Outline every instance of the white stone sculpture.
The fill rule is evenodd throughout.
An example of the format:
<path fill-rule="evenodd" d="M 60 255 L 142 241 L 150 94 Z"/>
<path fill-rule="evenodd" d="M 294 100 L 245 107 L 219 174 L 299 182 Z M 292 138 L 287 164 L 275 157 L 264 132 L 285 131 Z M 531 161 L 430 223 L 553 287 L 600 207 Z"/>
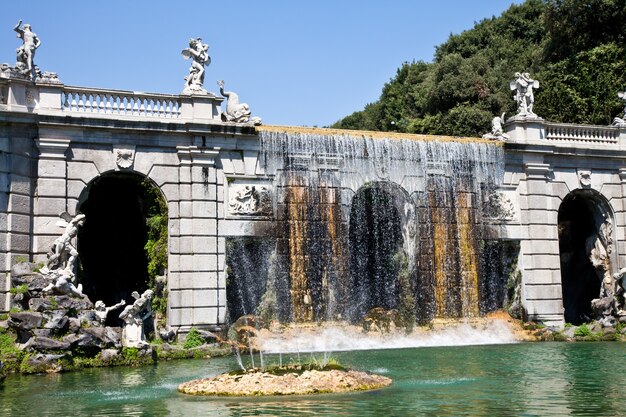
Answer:
<path fill-rule="evenodd" d="M 624 114 L 622 118 L 618 117 L 615 117 L 612 124 L 614 126 L 622 127 L 626 127 L 626 106 L 624 109 Z M 626 92 L 618 92 L 618 97 L 626 101 Z"/>
<path fill-rule="evenodd" d="M 53 281 L 41 290 L 45 294 L 51 294 L 68 295 L 83 298 L 82 285 L 74 286 L 75 275 L 70 271 L 61 269 L 59 270 L 49 271 L 45 276 Z"/>
<path fill-rule="evenodd" d="M 132 304 L 127 306 L 118 317 L 125 322 L 122 334 L 122 345 L 125 347 L 131 347 L 140 348 L 147 345 L 144 329 L 144 321 L 152 316 L 151 301 L 154 295 L 152 290 L 148 289 L 140 296 L 137 292 L 133 292 L 133 297 L 137 300 Z"/>
<path fill-rule="evenodd" d="M 78 255 L 77 249 L 73 246 L 72 241 L 78 232 L 78 228 L 84 224 L 85 218 L 85 214 L 79 214 L 73 217 L 67 212 L 60 213 L 62 220 L 57 221 L 56 226 L 65 227 L 64 233 L 58 238 L 54 242 L 48 255 L 46 267 L 41 269 L 44 275 L 50 271 L 61 269 L 68 271 L 73 275 L 75 272 L 75 266 Z"/>
<path fill-rule="evenodd" d="M 496 140 L 505 141 L 509 139 L 509 135 L 505 134 L 503 130 L 503 126 L 505 114 L 503 112 L 501 116 L 497 116 L 492 119 L 492 131 L 489 133 L 483 135 L 483 138 L 492 140 Z"/>
<path fill-rule="evenodd" d="M 245 185 L 238 188 L 234 187 L 230 190 L 233 194 L 229 201 L 229 213 L 237 215 L 267 215 L 271 213 L 271 197 L 268 189 L 263 186 Z"/>
<path fill-rule="evenodd" d="M 125 145 L 118 147 L 114 148 L 113 151 L 115 158 L 115 162 L 118 169 L 127 169 L 131 167 L 134 163 L 135 149 L 134 145 Z"/>
<path fill-rule="evenodd" d="M 205 66 L 210 65 L 211 59 L 208 53 L 209 46 L 207 44 L 203 44 L 201 38 L 191 38 L 189 41 L 189 47 L 182 50 L 181 54 L 186 59 L 191 59 L 191 65 L 189 69 L 189 74 L 185 78 L 186 84 L 182 94 L 209 94 L 203 87 L 205 70 Z"/>
<path fill-rule="evenodd" d="M 246 123 L 251 122 L 256 125 L 261 125 L 261 119 L 257 117 L 250 118 L 251 112 L 247 103 L 239 103 L 239 98 L 237 94 L 233 92 L 228 92 L 224 90 L 224 80 L 220 80 L 216 82 L 220 88 L 220 94 L 227 98 L 226 111 L 222 113 L 221 117 L 223 121 L 227 122 Z"/>
<path fill-rule="evenodd" d="M 539 88 L 539 82 L 531 78 L 529 73 L 524 73 L 516 72 L 515 75 L 516 79 L 510 82 L 510 89 L 516 92 L 514 98 L 518 105 L 518 113 L 515 117 L 528 118 L 539 118 L 533 111 L 534 99 L 533 89 Z"/>
<path fill-rule="evenodd" d="M 27 24 L 22 25 L 22 20 L 19 20 L 13 31 L 17 32 L 17 37 L 22 38 L 23 44 L 17 50 L 17 63 L 16 68 L 21 74 L 29 78 L 34 79 L 36 76 L 35 71 L 34 58 L 36 49 L 41 45 L 41 42 L 35 33 L 31 31 L 31 26 Z"/>
<path fill-rule="evenodd" d="M 125 306 L 126 302 L 123 300 L 113 306 L 107 307 L 103 301 L 99 300 L 94 304 L 97 322 L 103 325 L 105 324 L 108 314 L 112 311 Z"/>

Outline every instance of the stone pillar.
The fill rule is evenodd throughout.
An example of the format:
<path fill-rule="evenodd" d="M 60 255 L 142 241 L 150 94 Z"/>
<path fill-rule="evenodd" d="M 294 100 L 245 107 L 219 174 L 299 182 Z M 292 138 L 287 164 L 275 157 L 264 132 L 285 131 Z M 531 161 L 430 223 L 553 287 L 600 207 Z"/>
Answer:
<path fill-rule="evenodd" d="M 37 191 L 34 204 L 33 256 L 35 261 L 43 261 L 53 242 L 64 230 L 55 224 L 59 221 L 59 214 L 68 210 L 67 201 L 67 169 L 66 152 L 70 144 L 70 139 L 39 138 L 35 141 L 40 152 L 37 164 L 38 177 L 37 182 Z"/>
<path fill-rule="evenodd" d="M 219 251 L 217 237 L 217 176 L 214 162 L 220 151 L 193 146 L 178 146 L 180 162 L 179 175 L 180 189 L 179 218 L 170 220 L 178 222 L 178 237 L 171 233 L 170 238 L 178 241 L 175 246 L 178 253 L 172 253 L 170 259 L 170 270 L 169 325 L 186 332 L 193 326 L 199 327 L 214 328 L 223 323 L 225 307 L 225 289 L 218 284 L 218 273 L 220 266 L 218 255 L 224 255 Z"/>
<path fill-rule="evenodd" d="M 530 160 L 523 165 L 527 180 L 520 186 L 521 212 L 521 220 L 525 238 L 521 243 L 521 265 L 523 273 L 522 284 L 522 297 L 530 320 L 537 320 L 549 325 L 563 326 L 563 307 L 560 268 L 558 225 L 558 211 L 560 203 L 559 198 L 554 196 L 552 184 L 550 180 L 552 168 L 541 160 Z"/>

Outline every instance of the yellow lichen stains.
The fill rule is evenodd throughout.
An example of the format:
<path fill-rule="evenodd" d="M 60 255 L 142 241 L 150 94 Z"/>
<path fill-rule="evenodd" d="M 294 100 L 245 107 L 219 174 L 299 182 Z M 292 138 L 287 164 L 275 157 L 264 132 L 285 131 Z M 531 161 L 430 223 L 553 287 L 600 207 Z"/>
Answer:
<path fill-rule="evenodd" d="M 292 304 L 293 318 L 295 322 L 311 321 L 313 317 L 313 312 L 311 294 L 307 277 L 308 262 L 306 237 L 307 233 L 308 191 L 306 181 L 300 176 L 291 173 L 288 179 L 285 198 L 289 231 L 289 259 L 291 284 L 290 289 Z"/>
<path fill-rule="evenodd" d="M 473 232 L 471 210 L 471 200 L 468 205 L 460 201 L 456 210 L 458 238 L 459 240 L 461 283 L 460 293 L 461 297 L 461 317 L 479 317 L 478 270 L 477 257 L 474 237 Z M 469 193 L 467 196 L 463 195 L 460 200 L 469 199 Z"/>
<path fill-rule="evenodd" d="M 386 139 L 397 140 L 426 141 L 449 142 L 447 141 L 460 142 L 486 143 L 496 146 L 503 146 L 503 142 L 494 142 L 493 140 L 471 137 L 439 136 L 439 135 L 413 134 L 393 132 L 367 131 L 306 127 L 294 126 L 263 125 L 254 127 L 257 132 L 273 132 L 294 135 L 317 135 L 323 137 L 339 136 L 357 138 L 367 138 L 384 140 Z"/>
<path fill-rule="evenodd" d="M 431 217 L 433 229 L 433 261 L 435 312 L 435 317 L 440 318 L 448 317 L 447 310 L 448 287 L 447 282 L 447 268 L 448 248 L 449 244 L 448 240 L 448 225 L 446 224 L 444 210 L 435 204 L 435 195 L 431 192 L 429 196 L 431 211 Z"/>

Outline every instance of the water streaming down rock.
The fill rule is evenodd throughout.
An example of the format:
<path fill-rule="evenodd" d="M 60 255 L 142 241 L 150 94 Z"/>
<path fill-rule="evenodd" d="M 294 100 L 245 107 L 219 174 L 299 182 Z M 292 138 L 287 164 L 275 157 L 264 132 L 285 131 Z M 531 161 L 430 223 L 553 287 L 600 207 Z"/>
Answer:
<path fill-rule="evenodd" d="M 304 322 L 341 319 L 358 322 L 373 310 L 388 312 L 396 322 L 409 326 L 416 321 L 423 323 L 438 318 L 475 317 L 493 308 L 493 285 L 481 283 L 481 241 L 484 235 L 481 210 L 483 198 L 494 189 L 503 171 L 502 146 L 492 142 L 381 133 L 268 127 L 260 129 L 261 162 L 266 174 L 274 178 L 275 204 L 275 250 L 269 275 L 261 286 L 258 273 L 254 290 L 271 292 L 275 317 L 282 321 Z M 258 311 L 260 303 L 249 298 L 237 302 L 249 303 L 245 311 Z M 226 257 L 237 256 L 231 250 Z M 262 307 L 268 309 L 267 301 Z"/>

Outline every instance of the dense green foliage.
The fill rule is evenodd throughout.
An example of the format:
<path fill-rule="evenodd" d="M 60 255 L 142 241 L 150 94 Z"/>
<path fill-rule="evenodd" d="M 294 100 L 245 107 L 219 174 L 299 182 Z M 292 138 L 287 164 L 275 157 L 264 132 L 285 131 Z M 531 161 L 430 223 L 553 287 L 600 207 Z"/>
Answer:
<path fill-rule="evenodd" d="M 149 287 L 155 291 L 154 297 L 152 301 L 152 310 L 162 318 L 163 318 L 166 311 L 167 303 L 167 291 L 159 286 L 156 281 L 157 277 L 165 274 L 167 268 L 168 250 L 168 210 L 167 203 L 158 189 L 147 180 L 143 181 L 142 186 L 144 193 L 147 213 L 146 214 L 147 240 L 144 248 L 148 262 Z"/>
<path fill-rule="evenodd" d="M 384 86 L 379 100 L 337 122 L 333 127 L 337 128 L 467 136 L 479 135 L 489 130 L 492 117 L 506 113 L 510 116 L 516 113 L 516 105 L 508 85 L 515 72 L 528 72 L 541 83 L 535 95 L 535 112 L 549 121 L 609 125 L 615 116 L 620 115 L 623 105 L 617 97 L 617 91 L 623 91 L 626 81 L 626 0 L 528 0 L 520 5 L 513 5 L 500 16 L 482 20 L 472 29 L 450 37 L 446 42 L 438 46 L 432 63 L 419 62 L 404 63 L 393 78 Z"/>

